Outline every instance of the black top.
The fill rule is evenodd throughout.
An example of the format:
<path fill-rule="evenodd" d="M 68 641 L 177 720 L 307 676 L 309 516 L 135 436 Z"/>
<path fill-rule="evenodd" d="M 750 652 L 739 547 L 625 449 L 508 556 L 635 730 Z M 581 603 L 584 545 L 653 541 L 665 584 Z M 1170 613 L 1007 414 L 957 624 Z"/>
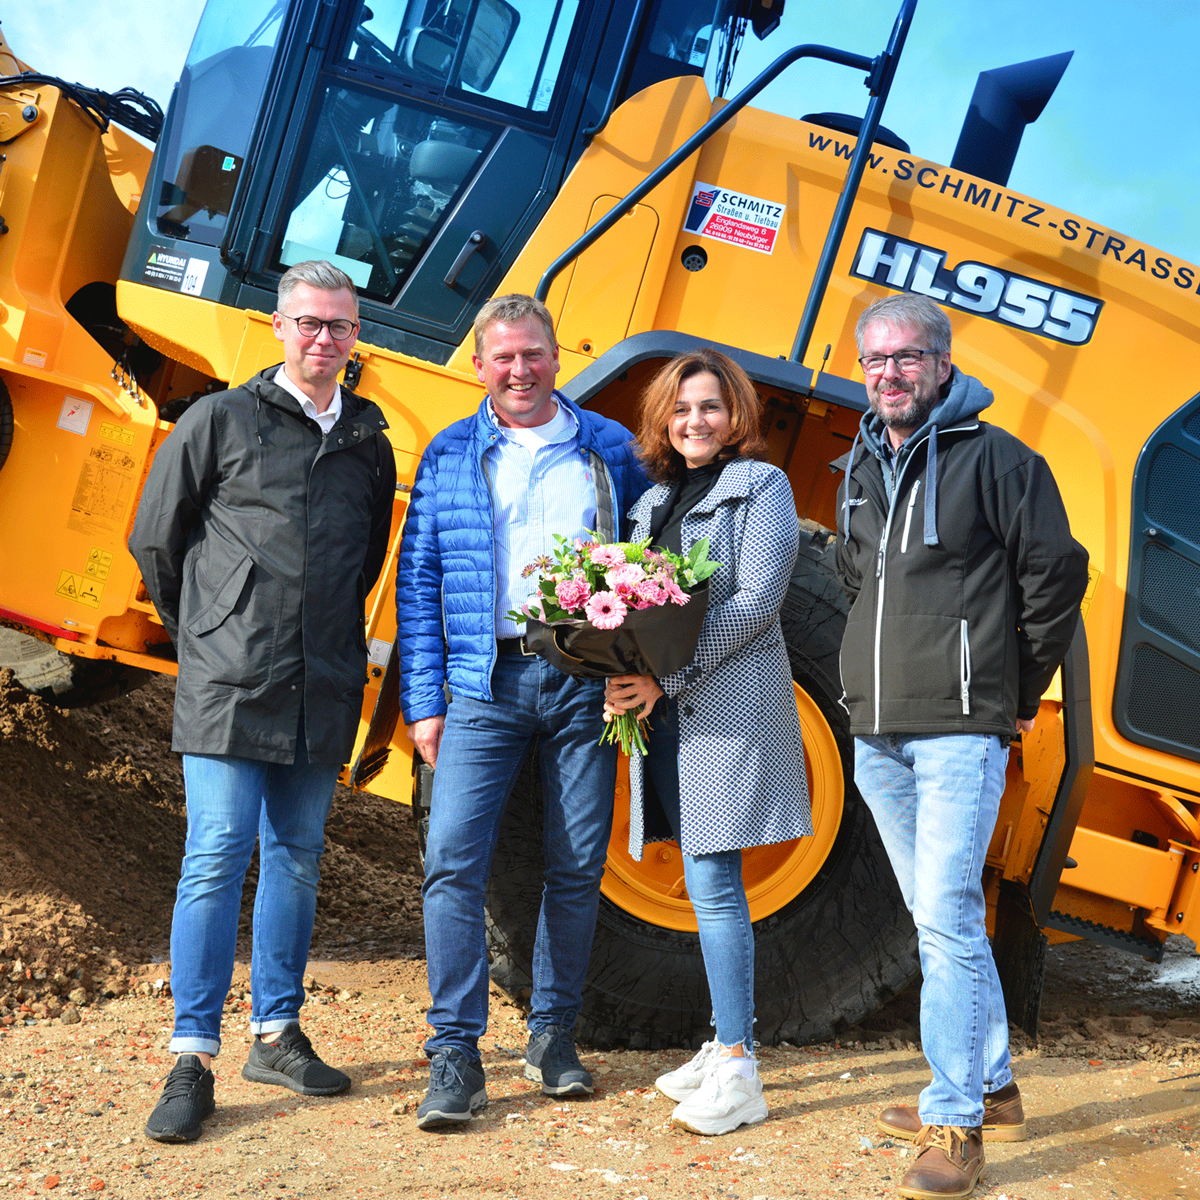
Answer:
<path fill-rule="evenodd" d="M 723 468 L 730 459 L 719 459 L 697 468 L 688 468 L 683 480 L 675 483 L 663 504 L 654 507 L 651 514 L 650 533 L 653 545 L 676 554 L 682 554 L 681 541 L 681 529 L 683 518 L 714 488 Z"/>

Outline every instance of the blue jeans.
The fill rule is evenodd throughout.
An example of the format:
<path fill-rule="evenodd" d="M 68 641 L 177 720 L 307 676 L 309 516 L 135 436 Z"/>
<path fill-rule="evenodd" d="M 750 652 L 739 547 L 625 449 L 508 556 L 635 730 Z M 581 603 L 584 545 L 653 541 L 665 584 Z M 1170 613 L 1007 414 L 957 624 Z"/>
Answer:
<path fill-rule="evenodd" d="M 506 802 L 534 737 L 539 737 L 544 809 L 543 841 L 545 876 L 534 947 L 530 1029 L 535 1034 L 550 1025 L 573 1027 L 579 1011 L 595 928 L 601 880 L 611 831 L 617 747 L 597 745 L 603 727 L 603 681 L 568 678 L 537 656 L 499 655 L 492 677 L 492 703 L 456 696 L 450 703 L 434 776 L 423 892 L 428 977 L 432 1001 L 427 1020 L 436 1032 L 426 1043 L 428 1053 L 455 1048 L 477 1060 L 479 1040 L 486 1030 L 489 991 L 484 911 L 486 888 Z"/>
<path fill-rule="evenodd" d="M 170 1047 L 172 1053 L 200 1052 L 218 1054 L 221 1016 L 234 965 L 241 892 L 257 836 L 259 843 L 259 876 L 253 918 L 251 1030 L 256 1034 L 276 1032 L 297 1019 L 305 996 L 303 984 L 314 920 L 324 829 L 340 767 L 335 764 L 309 764 L 302 734 L 295 764 L 284 765 L 226 756 L 183 755 L 188 822 L 184 861 L 173 916 L 171 943 L 175 1025 Z"/>
<path fill-rule="evenodd" d="M 905 900 L 917 926 L 922 973 L 921 1030 L 923 1049 L 932 1071 L 932 1080 L 919 1097 L 919 1116 L 925 1124 L 977 1127 L 983 1119 L 983 1094 L 1004 1088 L 1012 1079 L 1004 998 L 986 932 L 982 874 L 1004 787 L 1007 751 L 998 737 L 986 735 L 890 735 L 856 739 L 855 781 L 873 815 Z"/>
<path fill-rule="evenodd" d="M 754 935 L 742 878 L 742 853 L 741 849 L 698 855 L 683 854 L 685 883 L 697 920 L 702 952 L 711 995 L 717 1040 L 725 1046 L 743 1045 L 746 1055 L 754 1054 Z M 681 841 L 678 756 L 678 711 L 676 702 L 662 698 L 651 715 L 652 730 L 645 765 L 664 814 L 677 840 Z M 713 797 L 713 803 L 720 803 L 724 797 Z"/>

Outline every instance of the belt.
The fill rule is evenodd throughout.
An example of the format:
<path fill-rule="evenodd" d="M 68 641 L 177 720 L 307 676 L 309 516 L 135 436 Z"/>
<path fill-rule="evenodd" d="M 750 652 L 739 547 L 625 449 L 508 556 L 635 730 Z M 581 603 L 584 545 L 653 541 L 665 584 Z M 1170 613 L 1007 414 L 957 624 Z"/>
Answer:
<path fill-rule="evenodd" d="M 527 649 L 523 637 L 496 639 L 497 652 L 501 655 L 516 655 L 533 656 L 533 652 Z"/>

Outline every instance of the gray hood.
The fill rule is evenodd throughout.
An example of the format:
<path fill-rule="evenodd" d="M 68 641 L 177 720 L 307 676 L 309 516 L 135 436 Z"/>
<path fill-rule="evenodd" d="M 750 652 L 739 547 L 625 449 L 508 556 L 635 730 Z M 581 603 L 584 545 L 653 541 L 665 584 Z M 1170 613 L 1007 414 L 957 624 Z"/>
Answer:
<path fill-rule="evenodd" d="M 912 450 L 927 438 L 928 444 L 925 487 L 923 540 L 926 545 L 937 545 L 938 433 L 977 419 L 979 413 L 994 402 L 994 393 L 973 377 L 967 376 L 953 365 L 950 378 L 943 387 L 943 393 L 920 427 L 904 441 L 896 456 L 898 464 L 903 463 Z M 861 439 L 865 449 L 876 459 L 882 458 L 882 441 L 887 427 L 875 413 L 868 410 L 863 416 L 848 458 L 847 475 L 853 466 L 857 442 Z M 848 537 L 850 516 L 848 479 L 842 531 Z"/>

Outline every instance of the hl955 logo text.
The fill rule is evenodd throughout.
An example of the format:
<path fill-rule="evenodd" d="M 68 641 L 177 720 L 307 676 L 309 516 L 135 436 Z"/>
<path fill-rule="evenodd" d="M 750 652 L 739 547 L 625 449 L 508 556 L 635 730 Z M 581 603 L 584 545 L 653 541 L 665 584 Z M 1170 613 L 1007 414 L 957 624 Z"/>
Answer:
<path fill-rule="evenodd" d="M 944 305 L 1075 346 L 1087 342 L 1092 335 L 1103 302 L 993 266 L 968 260 L 951 269 L 943 266 L 947 252 L 868 229 L 863 234 L 851 272 L 855 276 L 899 290 L 922 294 Z"/>

